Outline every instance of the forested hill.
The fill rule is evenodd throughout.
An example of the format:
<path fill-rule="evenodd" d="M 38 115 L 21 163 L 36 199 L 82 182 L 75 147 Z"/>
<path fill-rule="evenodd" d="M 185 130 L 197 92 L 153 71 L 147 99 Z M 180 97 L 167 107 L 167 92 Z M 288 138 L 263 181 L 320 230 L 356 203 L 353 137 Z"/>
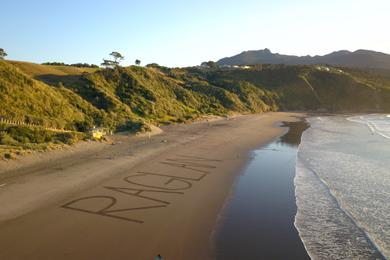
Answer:
<path fill-rule="evenodd" d="M 234 113 L 257 113 L 281 110 L 317 110 L 358 112 L 373 111 L 390 111 L 390 74 L 385 70 L 357 70 L 318 66 L 304 66 L 260 65 L 245 69 L 241 68 L 207 68 L 197 67 L 173 69 L 159 66 L 147 67 L 134 66 L 111 69 L 87 68 L 79 68 L 68 66 L 54 66 L 20 62 L 0 61 L 0 116 L 4 121 L 0 125 L 0 147 L 12 148 L 23 145 L 29 148 L 41 143 L 63 143 L 75 138 L 80 138 L 94 126 L 101 126 L 116 131 L 128 130 L 133 131 L 147 130 L 150 124 L 166 124 L 191 120 L 206 115 L 226 115 Z M 18 126 L 6 124 L 5 120 L 22 123 Z M 49 132 L 49 128 L 69 131 L 67 132 Z M 40 127 L 29 128 L 29 124 Z"/>

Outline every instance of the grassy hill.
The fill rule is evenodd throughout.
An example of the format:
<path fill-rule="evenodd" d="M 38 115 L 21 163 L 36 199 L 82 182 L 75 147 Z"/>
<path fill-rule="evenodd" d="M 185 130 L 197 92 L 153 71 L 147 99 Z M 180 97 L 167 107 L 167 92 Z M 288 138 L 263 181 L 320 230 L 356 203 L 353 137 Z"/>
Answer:
<path fill-rule="evenodd" d="M 56 66 L 10 61 L 0 61 L 0 118 L 19 123 L 15 125 L 4 122 L 0 124 L 0 150 L 7 151 L 22 149 L 46 149 L 54 144 L 71 143 L 85 137 L 89 129 L 94 126 L 101 126 L 116 131 L 146 131 L 150 124 L 166 124 L 191 120 L 204 115 L 226 115 L 234 113 L 255 113 L 280 110 L 317 110 L 362 112 L 367 111 L 390 111 L 390 74 L 383 70 L 359 70 L 312 66 L 260 65 L 247 69 L 212 69 L 193 67 L 189 68 L 141 67 L 133 66 L 110 69 L 83 68 L 68 66 Z"/>
<path fill-rule="evenodd" d="M 35 80 L 30 77 L 17 68 L 8 63 L 0 61 L 0 101 L 2 105 L 0 107 L 0 115 L 7 119 L 40 125 L 48 127 L 59 128 L 65 128 L 71 130 L 75 130 L 75 124 L 84 122 L 88 120 L 88 116 L 77 108 L 69 99 L 65 98 L 62 93 L 66 93 L 67 89 L 55 89 L 41 82 Z M 86 102 L 83 106 L 89 106 Z M 83 103 L 80 98 L 80 103 Z"/>
<path fill-rule="evenodd" d="M 209 81 L 214 82 L 222 81 L 227 79 L 237 83 L 240 82 L 248 82 L 258 88 L 266 90 L 272 93 L 276 96 L 277 104 L 280 109 L 287 110 L 324 110 L 332 112 L 348 111 L 353 112 L 386 111 L 390 111 L 390 71 L 384 70 L 373 70 L 349 69 L 325 66 L 297 66 L 275 65 L 263 65 L 261 66 L 255 66 L 250 69 L 234 69 L 216 70 L 205 73 L 199 72 L 205 75 Z"/>
<path fill-rule="evenodd" d="M 84 73 L 91 73 L 96 71 L 98 69 L 90 68 L 84 68 L 68 66 L 63 66 L 43 65 L 34 63 L 18 61 L 8 61 L 6 62 L 17 67 L 26 74 L 32 77 L 42 76 L 47 75 L 80 75 Z"/>

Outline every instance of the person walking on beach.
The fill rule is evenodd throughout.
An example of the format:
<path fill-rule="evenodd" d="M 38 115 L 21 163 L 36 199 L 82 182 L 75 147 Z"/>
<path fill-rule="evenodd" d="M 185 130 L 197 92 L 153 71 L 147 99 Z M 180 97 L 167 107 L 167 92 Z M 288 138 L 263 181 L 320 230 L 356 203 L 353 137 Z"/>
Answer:
<path fill-rule="evenodd" d="M 156 260 L 163 260 L 162 256 L 159 254 L 153 259 Z"/>

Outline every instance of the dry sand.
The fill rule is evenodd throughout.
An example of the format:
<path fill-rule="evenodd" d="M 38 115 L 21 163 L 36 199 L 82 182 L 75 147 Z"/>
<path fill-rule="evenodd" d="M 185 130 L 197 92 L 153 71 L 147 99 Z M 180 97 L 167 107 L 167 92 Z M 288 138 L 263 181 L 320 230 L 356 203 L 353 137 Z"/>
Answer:
<path fill-rule="evenodd" d="M 0 163 L 0 259 L 150 259 L 159 253 L 167 260 L 197 259 L 202 260 L 213 259 L 213 243 L 211 234 L 236 177 L 249 158 L 251 150 L 269 142 L 287 130 L 277 126 L 282 121 L 295 121 L 303 114 L 291 113 L 268 113 L 261 115 L 238 116 L 228 119 L 165 127 L 163 133 L 151 137 L 147 136 L 131 137 L 120 135 L 114 137 L 114 145 L 102 144 L 85 144 L 66 152 L 57 152 L 26 158 L 10 164 Z"/>

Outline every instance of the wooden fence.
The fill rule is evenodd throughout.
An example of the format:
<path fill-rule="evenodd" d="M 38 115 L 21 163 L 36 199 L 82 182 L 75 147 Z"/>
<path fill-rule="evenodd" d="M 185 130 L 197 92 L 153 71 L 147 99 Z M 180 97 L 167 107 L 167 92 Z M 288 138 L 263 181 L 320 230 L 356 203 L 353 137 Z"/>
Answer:
<path fill-rule="evenodd" d="M 0 116 L 0 124 L 12 125 L 19 126 L 33 127 L 42 129 L 50 131 L 59 132 L 77 132 L 79 131 L 67 130 L 58 128 L 48 127 L 45 126 L 32 123 L 28 123 L 21 121 L 8 119 L 4 118 L 6 117 Z"/>

